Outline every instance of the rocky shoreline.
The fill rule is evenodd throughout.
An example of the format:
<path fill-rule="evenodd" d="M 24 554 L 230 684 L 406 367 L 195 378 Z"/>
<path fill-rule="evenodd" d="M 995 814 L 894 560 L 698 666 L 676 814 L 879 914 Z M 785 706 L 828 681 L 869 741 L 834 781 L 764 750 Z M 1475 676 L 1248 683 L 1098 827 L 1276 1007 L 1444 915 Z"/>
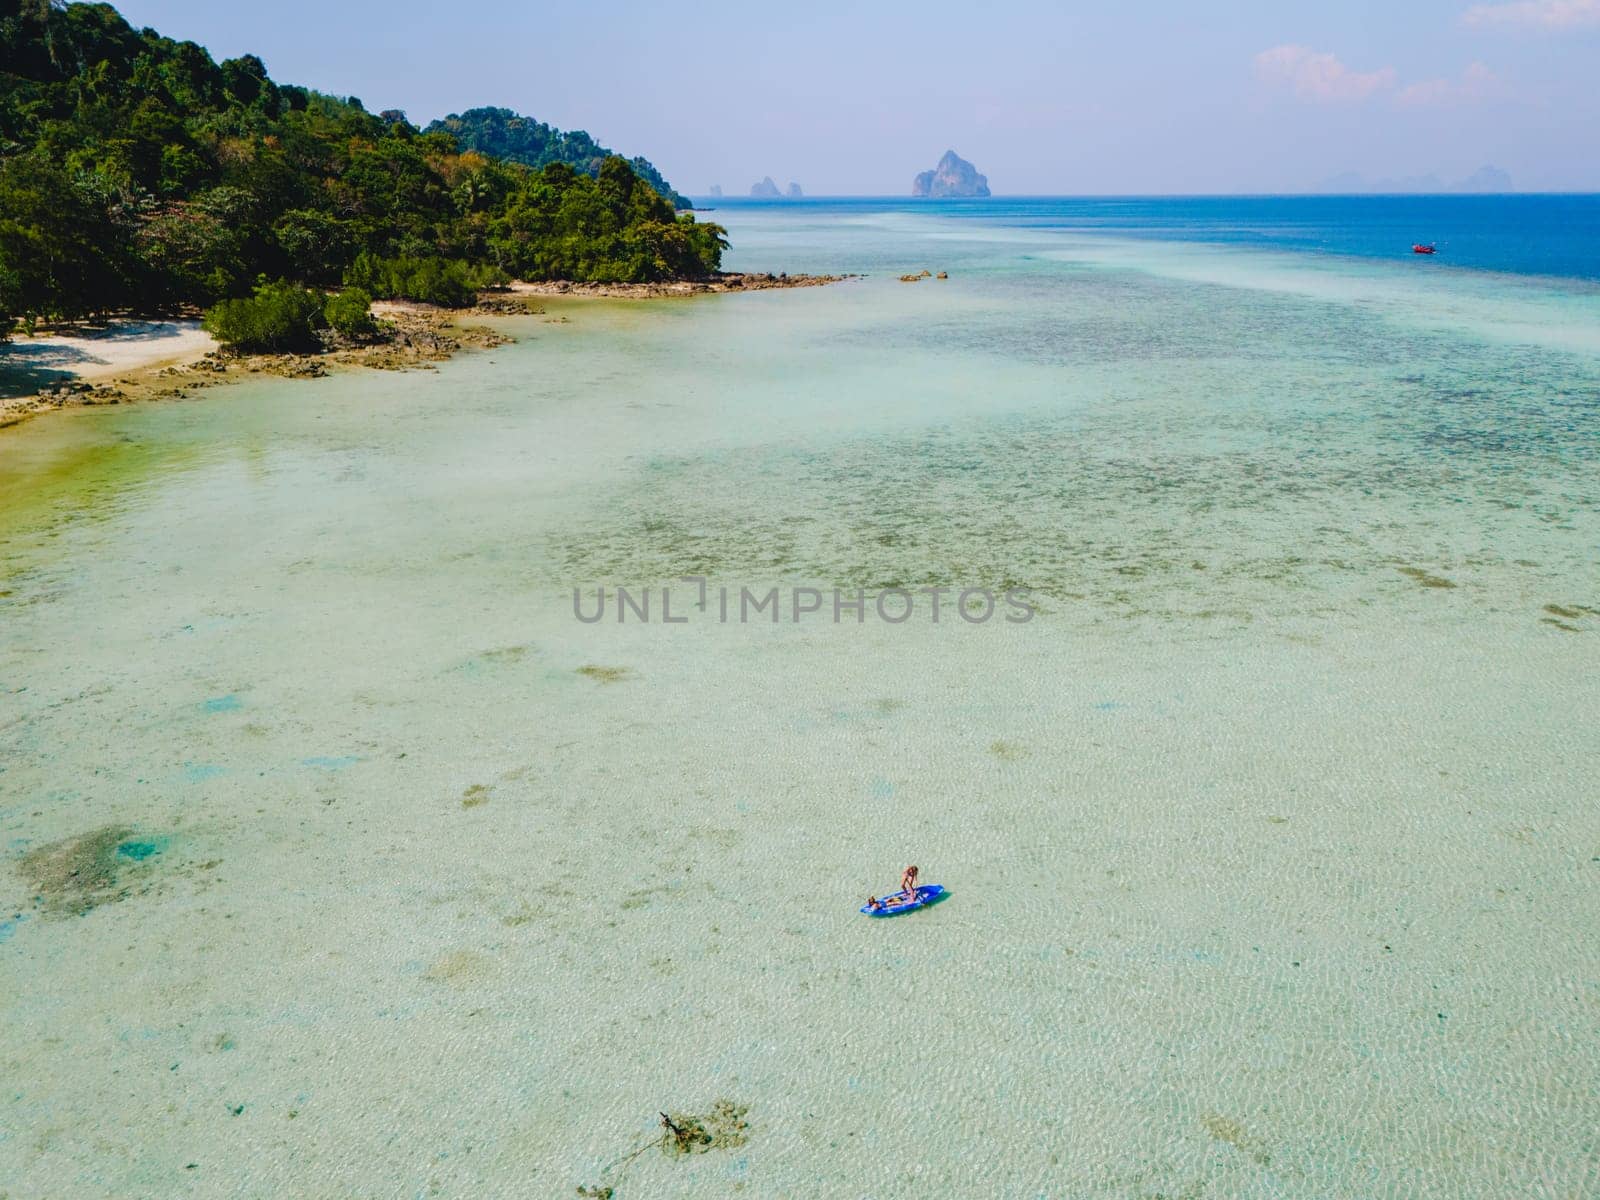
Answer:
<path fill-rule="evenodd" d="M 48 384 L 33 394 L 0 399 L 0 429 L 15 426 L 35 415 L 71 407 L 88 407 L 184 397 L 198 390 L 251 377 L 316 378 L 346 368 L 389 370 L 430 369 L 465 349 L 487 349 L 514 341 L 510 335 L 483 325 L 461 323 L 465 318 L 541 316 L 545 310 L 526 298 L 551 297 L 647 299 L 826 285 L 857 276 L 724 273 L 706 280 L 632 284 L 602 284 L 565 282 L 518 283 L 482 294 L 472 309 L 450 310 L 399 302 L 374 302 L 373 310 L 383 329 L 373 340 L 332 345 L 322 353 L 239 355 L 216 349 L 185 363 L 133 370 L 112 379 L 94 381 L 74 378 Z"/>
<path fill-rule="evenodd" d="M 465 349 L 489 348 L 515 340 L 507 335 L 484 326 L 456 324 L 460 317 L 481 311 L 485 316 L 500 315 L 507 310 L 492 308 L 455 311 L 399 304 L 373 306 L 382 323 L 382 333 L 369 341 L 333 345 L 322 353 L 238 355 L 215 349 L 190 362 L 131 372 L 113 379 L 97 381 L 71 379 L 48 385 L 31 395 L 0 399 L 0 429 L 19 424 L 32 416 L 69 407 L 88 407 L 184 397 L 198 390 L 251 377 L 318 378 L 338 369 L 356 367 L 381 370 L 427 369 Z M 516 311 L 532 315 L 536 311 L 520 305 Z"/>
<path fill-rule="evenodd" d="M 595 283 L 562 281 L 513 283 L 507 290 L 514 295 L 619 298 L 660 298 L 788 288 L 822 286 L 857 278 L 855 274 L 829 275 L 750 273 L 723 272 L 706 279 L 644 283 Z"/>

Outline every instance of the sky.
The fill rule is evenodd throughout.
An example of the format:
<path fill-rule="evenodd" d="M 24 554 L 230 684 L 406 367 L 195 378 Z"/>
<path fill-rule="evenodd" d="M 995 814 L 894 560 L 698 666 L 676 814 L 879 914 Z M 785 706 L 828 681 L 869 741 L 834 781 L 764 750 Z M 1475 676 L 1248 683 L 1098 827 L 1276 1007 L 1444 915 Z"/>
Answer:
<path fill-rule="evenodd" d="M 1434 174 L 1448 184 L 1488 164 L 1509 171 L 1517 190 L 1600 190 L 1600 0 L 1116 0 L 958 4 L 935 0 L 773 5 L 706 0 L 695 3 L 539 3 L 526 0 L 276 0 L 270 5 L 204 0 L 124 0 L 116 5 L 132 23 L 205 45 L 218 58 L 258 53 L 275 79 L 360 98 L 370 110 L 401 108 L 417 123 L 483 104 L 509 107 L 563 128 L 582 128 L 616 151 L 647 156 L 680 191 L 701 196 L 715 183 L 738 195 L 766 174 L 816 195 L 906 195 L 913 175 L 953 148 L 987 174 L 995 194 L 1172 194 L 1306 192 L 1347 171 L 1376 182 Z"/>

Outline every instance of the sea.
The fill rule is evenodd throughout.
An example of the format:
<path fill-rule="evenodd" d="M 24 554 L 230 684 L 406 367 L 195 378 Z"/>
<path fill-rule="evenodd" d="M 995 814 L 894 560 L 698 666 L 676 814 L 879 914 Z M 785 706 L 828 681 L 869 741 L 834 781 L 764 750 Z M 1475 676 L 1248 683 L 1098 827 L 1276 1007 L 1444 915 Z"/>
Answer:
<path fill-rule="evenodd" d="M 633 302 L 549 297 L 536 315 L 489 318 L 517 341 L 421 371 L 255 379 L 165 402 L 57 412 L 0 435 L 0 1197 L 779 1197 L 1227 1197 L 1563 1198 L 1600 1193 L 1600 196 L 711 201 L 735 270 L 856 275 L 830 286 Z M 861 914 L 912 862 L 945 899 L 894 919 Z"/>

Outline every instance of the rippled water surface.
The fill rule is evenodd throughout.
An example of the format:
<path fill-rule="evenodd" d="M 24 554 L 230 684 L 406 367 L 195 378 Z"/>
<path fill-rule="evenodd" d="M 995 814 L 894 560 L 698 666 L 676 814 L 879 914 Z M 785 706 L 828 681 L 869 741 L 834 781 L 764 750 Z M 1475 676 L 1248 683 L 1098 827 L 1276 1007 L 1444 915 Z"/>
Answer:
<path fill-rule="evenodd" d="M 568 302 L 504 325 L 520 342 L 424 373 L 245 383 L 180 402 L 41 418 L 0 438 L 0 1196 L 571 1196 L 580 1185 L 632 1196 L 1578 1197 L 1600 1193 L 1600 815 L 1600 338 L 1590 283 L 1058 229 L 941 213 L 826 206 L 728 208 L 737 267 L 872 272 L 833 288 L 638 304 Z M 1038 615 L 1028 622 L 812 617 L 720 623 L 681 576 L 735 589 L 1028 588 Z M 869 922 L 855 910 L 914 860 L 951 898 L 908 918 Z M 652 589 L 652 621 L 574 620 L 572 588 Z M 661 1111 L 704 1119 L 715 1138 L 680 1156 L 653 1145 Z M 660 622 L 661 588 L 687 623 Z"/>

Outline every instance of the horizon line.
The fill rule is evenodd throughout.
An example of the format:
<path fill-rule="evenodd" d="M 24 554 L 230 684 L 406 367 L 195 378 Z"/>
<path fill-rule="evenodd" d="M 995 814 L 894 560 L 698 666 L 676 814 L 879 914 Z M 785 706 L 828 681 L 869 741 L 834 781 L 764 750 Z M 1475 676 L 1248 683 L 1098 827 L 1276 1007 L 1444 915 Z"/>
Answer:
<path fill-rule="evenodd" d="M 759 197 L 742 194 L 715 194 L 678 190 L 692 199 L 749 202 L 772 205 L 795 204 L 815 200 L 899 200 L 925 202 L 955 201 L 979 203 L 995 200 L 1031 199 L 1176 199 L 1199 198 L 1266 199 L 1299 198 L 1430 198 L 1441 199 L 1529 197 L 1600 197 L 1600 189 L 1550 190 L 1535 189 L 1491 192 L 1469 191 L 1315 191 L 1245 192 L 1209 191 L 1179 192 L 1088 192 L 1004 193 L 981 197 L 930 197 L 893 193 L 816 193 L 799 196 Z"/>

